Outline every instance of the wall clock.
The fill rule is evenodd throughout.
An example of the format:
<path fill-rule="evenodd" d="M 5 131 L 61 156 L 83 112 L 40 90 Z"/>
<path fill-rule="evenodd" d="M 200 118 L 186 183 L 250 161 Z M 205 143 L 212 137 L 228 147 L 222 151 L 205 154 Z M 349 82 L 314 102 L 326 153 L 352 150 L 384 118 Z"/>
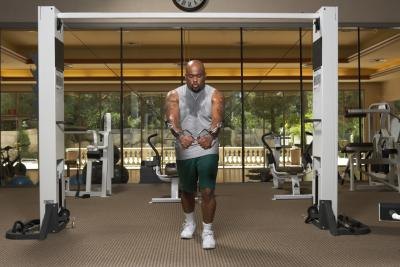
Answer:
<path fill-rule="evenodd" d="M 187 12 L 191 12 L 196 11 L 202 8 L 206 4 L 207 0 L 173 0 L 173 3 L 180 9 Z"/>

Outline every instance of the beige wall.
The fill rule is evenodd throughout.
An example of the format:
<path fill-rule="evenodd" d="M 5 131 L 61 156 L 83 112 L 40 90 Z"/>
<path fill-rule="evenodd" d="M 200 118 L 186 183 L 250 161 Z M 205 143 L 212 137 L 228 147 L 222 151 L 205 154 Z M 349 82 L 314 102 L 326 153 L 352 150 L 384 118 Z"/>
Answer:
<path fill-rule="evenodd" d="M 400 77 L 391 77 L 387 81 L 378 83 L 371 84 L 368 86 L 362 88 L 366 90 L 365 91 L 364 101 L 366 107 L 372 103 L 381 102 L 390 102 L 400 100 Z"/>
<path fill-rule="evenodd" d="M 369 86 L 363 85 L 362 87 L 364 90 L 364 107 L 368 107 L 369 105 L 373 103 L 385 101 L 382 95 L 383 85 L 382 83 L 374 83 L 376 84 L 371 85 L 373 84 L 367 85 Z"/>
<path fill-rule="evenodd" d="M 388 81 L 383 84 L 382 97 L 382 99 L 388 102 L 397 101 L 395 100 L 400 100 L 400 77 L 397 78 L 388 80 Z"/>
<path fill-rule="evenodd" d="M 398 12 L 400 9 L 400 1 L 396 0 L 383 0 L 379 1 L 373 0 L 309 0 L 305 1 L 291 0 L 248 0 L 244 1 L 222 0 L 209 0 L 209 2 L 203 10 L 205 12 L 282 12 L 308 13 L 316 11 L 322 6 L 339 6 L 339 22 L 344 23 L 400 23 L 400 18 Z M 129 12 L 176 12 L 177 10 L 171 0 L 83 0 L 75 1 L 55 0 L 51 1 L 37 0 L 18 0 L 8 1 L 2 0 L 0 5 L 0 22 L 7 23 L 13 22 L 28 23 L 35 23 L 37 19 L 37 5 L 53 5 L 63 12 Z"/>

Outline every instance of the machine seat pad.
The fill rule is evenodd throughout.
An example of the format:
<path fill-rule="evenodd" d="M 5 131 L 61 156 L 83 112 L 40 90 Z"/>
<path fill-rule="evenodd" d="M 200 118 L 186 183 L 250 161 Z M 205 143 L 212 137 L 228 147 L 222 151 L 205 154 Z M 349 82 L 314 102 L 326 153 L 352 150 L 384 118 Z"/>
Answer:
<path fill-rule="evenodd" d="M 87 151 L 87 158 L 90 159 L 100 159 L 102 157 L 103 153 L 102 152 L 104 151 L 100 150 L 89 151 L 91 150 Z"/>
<path fill-rule="evenodd" d="M 176 176 L 178 175 L 176 163 L 167 163 L 165 167 L 165 174 L 169 176 Z"/>
<path fill-rule="evenodd" d="M 348 143 L 341 151 L 342 153 L 346 153 L 363 152 L 372 152 L 373 150 L 373 144 L 371 143 Z"/>
<path fill-rule="evenodd" d="M 291 166 L 289 167 L 280 167 L 276 168 L 276 171 L 281 172 L 286 172 L 292 175 L 295 175 L 303 172 L 304 171 L 302 167 Z"/>
<path fill-rule="evenodd" d="M 386 153 L 387 154 L 397 154 L 398 152 L 398 150 L 394 148 L 390 149 L 383 149 L 382 151 Z"/>

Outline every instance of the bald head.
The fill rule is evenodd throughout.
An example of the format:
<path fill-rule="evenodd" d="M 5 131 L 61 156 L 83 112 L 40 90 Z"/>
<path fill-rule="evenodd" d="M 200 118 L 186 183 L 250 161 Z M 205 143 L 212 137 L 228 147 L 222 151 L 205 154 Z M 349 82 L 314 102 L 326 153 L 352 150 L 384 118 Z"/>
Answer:
<path fill-rule="evenodd" d="M 205 68 L 203 63 L 199 60 L 192 60 L 188 62 L 186 68 L 186 72 L 190 71 L 192 67 L 193 68 L 197 68 L 201 70 L 203 74 L 205 72 Z"/>
<path fill-rule="evenodd" d="M 192 60 L 187 63 L 185 77 L 187 85 L 191 90 L 196 92 L 201 90 L 205 86 L 205 82 L 206 76 L 204 64 L 201 61 L 197 60 Z"/>

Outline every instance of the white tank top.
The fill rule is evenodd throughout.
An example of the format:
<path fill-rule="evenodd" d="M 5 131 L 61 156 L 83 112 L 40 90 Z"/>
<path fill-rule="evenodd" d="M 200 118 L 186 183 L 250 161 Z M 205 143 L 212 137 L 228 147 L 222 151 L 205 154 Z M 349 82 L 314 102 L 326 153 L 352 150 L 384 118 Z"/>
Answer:
<path fill-rule="evenodd" d="M 182 130 L 189 130 L 196 138 L 204 128 L 210 130 L 212 119 L 212 96 L 215 90 L 216 89 L 208 85 L 198 92 L 194 92 L 187 87 L 187 84 L 176 88 L 179 98 L 180 123 Z M 175 142 L 176 154 L 177 160 L 182 160 L 200 157 L 205 155 L 214 154 L 218 154 L 219 142 L 217 137 L 213 142 L 211 149 L 203 149 L 200 145 L 196 144 L 191 145 L 189 148 L 185 149 L 181 147 L 179 142 Z"/>

